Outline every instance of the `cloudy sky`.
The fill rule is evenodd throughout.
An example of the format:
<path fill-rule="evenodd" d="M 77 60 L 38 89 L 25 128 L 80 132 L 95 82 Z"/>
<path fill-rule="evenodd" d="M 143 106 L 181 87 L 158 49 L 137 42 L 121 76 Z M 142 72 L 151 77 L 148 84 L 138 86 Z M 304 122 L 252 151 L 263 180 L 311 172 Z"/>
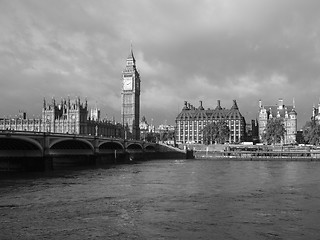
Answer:
<path fill-rule="evenodd" d="M 97 0 L 0 0 L 0 73 L 1 89 L 0 116 L 17 114 L 19 109 L 27 111 L 29 117 L 38 116 L 41 112 L 43 97 L 50 99 L 54 96 L 58 101 L 62 98 L 79 96 L 84 100 L 86 96 L 90 106 L 98 105 L 103 116 L 114 117 L 120 121 L 121 98 L 121 74 L 132 43 L 137 65 L 141 75 L 141 116 L 145 116 L 150 124 L 152 118 L 155 124 L 168 123 L 172 125 L 185 100 L 198 107 L 201 99 L 205 108 L 215 108 L 217 100 L 221 100 L 221 105 L 229 109 L 232 105 L 232 100 L 236 99 L 241 112 L 247 121 L 256 118 L 259 98 L 266 105 L 276 104 L 279 98 L 283 98 L 286 105 L 291 105 L 294 97 L 299 121 L 299 129 L 310 118 L 313 104 L 318 104 L 320 95 L 320 2 L 316 0 L 176 0 L 119 0 L 115 1 Z"/>

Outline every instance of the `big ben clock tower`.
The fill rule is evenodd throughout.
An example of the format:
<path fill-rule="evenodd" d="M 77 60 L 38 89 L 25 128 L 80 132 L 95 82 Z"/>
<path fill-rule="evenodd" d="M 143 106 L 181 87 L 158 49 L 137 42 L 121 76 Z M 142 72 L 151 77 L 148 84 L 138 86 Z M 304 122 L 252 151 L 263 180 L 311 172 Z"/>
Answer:
<path fill-rule="evenodd" d="M 139 140 L 140 138 L 139 119 L 140 121 L 140 76 L 136 68 L 135 60 L 132 49 L 131 49 L 130 53 L 126 61 L 126 66 L 122 74 L 122 81 L 123 85 L 121 95 L 122 93 L 122 109 L 121 113 L 122 115 L 122 119 L 124 127 L 128 127 L 129 130 L 133 139 Z"/>

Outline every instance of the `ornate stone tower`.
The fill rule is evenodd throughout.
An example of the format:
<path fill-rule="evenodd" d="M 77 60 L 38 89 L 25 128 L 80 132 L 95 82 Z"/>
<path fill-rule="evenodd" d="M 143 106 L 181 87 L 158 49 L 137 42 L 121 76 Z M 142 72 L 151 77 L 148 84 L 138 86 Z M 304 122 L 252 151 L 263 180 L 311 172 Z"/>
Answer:
<path fill-rule="evenodd" d="M 277 118 L 281 119 L 284 125 L 286 132 L 283 141 L 284 144 L 296 143 L 297 125 L 297 114 L 295 110 L 295 104 L 293 100 L 293 106 L 288 106 L 284 105 L 283 101 L 284 100 L 280 98 L 278 102 L 278 105 L 275 105 L 263 106 L 261 100 L 259 102 L 259 114 L 258 118 L 259 130 L 259 137 L 261 142 L 262 140 L 262 136 L 266 128 L 267 123 L 269 119 L 273 118 Z"/>
<path fill-rule="evenodd" d="M 262 105 L 262 102 L 263 101 L 259 100 L 259 107 L 258 124 L 258 129 L 259 137 L 260 141 L 262 138 L 262 136 L 266 127 L 268 119 L 269 115 L 268 117 L 267 109 Z"/>
<path fill-rule="evenodd" d="M 122 112 L 121 110 L 123 126 L 128 129 L 131 133 L 127 133 L 127 137 L 131 137 L 133 139 L 139 140 L 140 138 L 139 119 L 140 121 L 140 76 L 136 68 L 135 60 L 132 49 L 131 49 L 130 53 L 126 61 L 126 66 L 122 74 L 122 81 L 123 85 L 121 95 L 122 93 Z"/>
<path fill-rule="evenodd" d="M 81 104 L 79 96 L 73 103 L 70 102 L 70 98 L 68 96 L 68 100 L 62 99 L 60 104 L 57 104 L 53 97 L 51 104 L 47 104 L 45 99 L 44 99 L 42 111 L 42 131 L 45 132 L 60 133 L 79 134 L 83 134 L 87 132 L 86 128 L 87 112 L 87 101 L 83 104 Z"/>

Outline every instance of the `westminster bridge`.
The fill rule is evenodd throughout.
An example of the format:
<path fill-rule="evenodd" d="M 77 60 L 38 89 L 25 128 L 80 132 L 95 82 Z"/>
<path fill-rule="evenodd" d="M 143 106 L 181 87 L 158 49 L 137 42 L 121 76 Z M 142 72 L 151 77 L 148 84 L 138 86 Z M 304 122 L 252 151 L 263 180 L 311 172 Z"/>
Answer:
<path fill-rule="evenodd" d="M 66 167 L 70 167 L 86 165 L 101 165 L 111 163 L 130 162 L 136 160 L 142 160 L 160 158 L 185 158 L 187 153 L 175 149 L 171 149 L 160 144 L 142 141 L 94 136 L 88 135 L 82 135 L 62 134 L 42 132 L 10 131 L 0 131 L 0 170 L 4 171 L 17 169 L 30 171 L 37 170 L 47 170 L 60 169 Z"/>

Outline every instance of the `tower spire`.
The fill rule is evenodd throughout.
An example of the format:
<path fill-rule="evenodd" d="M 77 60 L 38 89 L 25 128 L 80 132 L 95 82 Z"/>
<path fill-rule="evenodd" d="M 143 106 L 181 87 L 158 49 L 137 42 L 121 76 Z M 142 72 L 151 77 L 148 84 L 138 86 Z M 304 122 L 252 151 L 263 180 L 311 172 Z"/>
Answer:
<path fill-rule="evenodd" d="M 295 109 L 295 99 L 293 97 L 293 109 Z"/>
<path fill-rule="evenodd" d="M 133 52 L 132 40 L 131 42 L 130 45 L 130 52 L 127 58 L 127 65 L 135 65 L 135 60 Z"/>

